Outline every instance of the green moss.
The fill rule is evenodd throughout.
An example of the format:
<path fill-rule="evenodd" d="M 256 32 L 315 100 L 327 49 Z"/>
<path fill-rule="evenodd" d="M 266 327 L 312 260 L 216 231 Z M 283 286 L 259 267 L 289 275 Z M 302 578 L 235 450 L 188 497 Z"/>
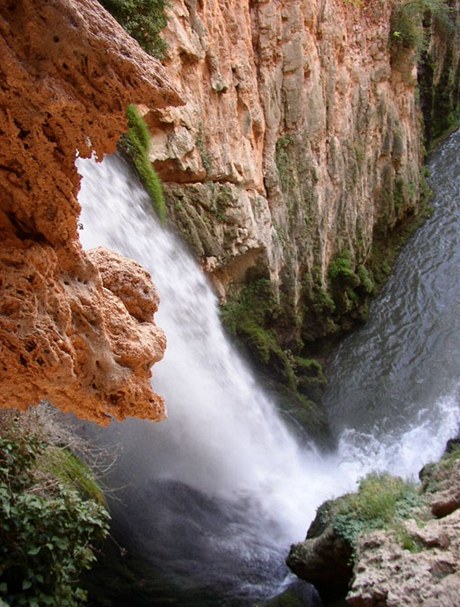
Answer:
<path fill-rule="evenodd" d="M 396 539 L 403 549 L 415 554 L 420 552 L 423 550 L 423 546 L 420 541 L 415 538 L 402 526 L 401 526 L 396 529 Z"/>
<path fill-rule="evenodd" d="M 395 4 L 392 13 L 390 33 L 390 42 L 394 50 L 398 53 L 405 53 L 407 50 L 412 49 L 419 53 L 423 50 L 427 43 L 427 39 L 423 25 L 423 19 L 428 15 L 432 16 L 437 23 L 442 23 L 447 26 L 450 22 L 450 10 L 447 0 L 406 0 L 401 3 Z"/>
<path fill-rule="evenodd" d="M 130 105 L 127 109 L 128 130 L 127 134 L 123 136 L 120 142 L 120 146 L 122 150 L 131 160 L 145 188 L 151 199 L 153 207 L 162 223 L 166 221 L 166 208 L 162 185 L 160 180 L 151 163 L 149 157 L 150 135 L 148 128 L 135 105 Z"/>
<path fill-rule="evenodd" d="M 275 160 L 282 189 L 286 194 L 293 185 L 292 165 L 293 165 L 291 148 L 292 148 L 293 141 L 292 137 L 287 135 L 277 140 L 275 151 Z"/>
<path fill-rule="evenodd" d="M 460 459 L 460 445 L 454 443 L 443 455 L 439 462 L 426 464 L 420 473 L 420 478 L 422 482 L 422 490 L 426 493 L 431 493 L 439 490 L 442 484 L 449 481 L 451 476 L 453 467 L 457 465 L 457 463 Z"/>
<path fill-rule="evenodd" d="M 277 319 L 281 313 L 281 308 L 274 296 L 270 282 L 266 279 L 259 279 L 243 289 L 238 299 L 232 302 L 225 304 L 221 307 L 221 316 L 224 324 L 230 333 L 240 338 L 257 360 L 270 367 L 280 379 L 292 387 L 296 385 L 295 373 L 288 353 L 280 346 L 274 326 Z"/>
<path fill-rule="evenodd" d="M 105 497 L 99 485 L 92 472 L 84 462 L 66 448 L 50 446 L 39 456 L 37 464 L 40 470 L 58 479 L 65 486 L 70 489 L 77 491 L 83 498 L 93 500 L 102 506 L 106 506 L 106 502 Z"/>
<path fill-rule="evenodd" d="M 339 280 L 353 286 L 359 286 L 359 279 L 354 270 L 352 264 L 350 253 L 348 250 L 344 250 L 330 263 L 328 273 L 330 281 L 334 282 Z"/>
<path fill-rule="evenodd" d="M 373 281 L 367 269 L 363 265 L 359 265 L 356 271 L 358 277 L 360 281 L 360 284 L 363 288 L 366 293 L 370 295 L 374 292 L 375 286 Z"/>
<path fill-rule="evenodd" d="M 137 40 L 142 48 L 155 57 L 161 59 L 165 56 L 166 44 L 160 36 L 160 32 L 166 27 L 167 23 L 165 12 L 166 0 L 99 0 L 102 5 L 109 11 L 131 36 Z"/>
<path fill-rule="evenodd" d="M 397 477 L 393 477 L 387 474 L 371 474 L 361 481 L 357 493 L 349 494 L 339 499 L 334 505 L 333 526 L 337 534 L 353 546 L 355 546 L 357 538 L 361 533 L 377 529 L 381 529 L 397 531 L 401 529 L 401 521 L 414 516 L 414 510 L 423 506 L 423 501 L 419 494 L 415 485 Z"/>
<path fill-rule="evenodd" d="M 237 298 L 221 306 L 221 316 L 224 324 L 231 334 L 235 336 L 252 357 L 260 373 L 264 375 L 264 381 L 277 396 L 283 409 L 291 415 L 306 428 L 319 435 L 326 435 L 326 418 L 314 401 L 320 398 L 326 382 L 321 365 L 318 361 L 294 355 L 290 349 L 282 346 L 282 335 L 285 323 L 292 327 L 291 321 L 287 317 L 288 313 L 282 303 L 282 295 L 278 301 L 274 295 L 270 282 L 266 279 L 259 279 L 248 285 L 243 289 Z"/>

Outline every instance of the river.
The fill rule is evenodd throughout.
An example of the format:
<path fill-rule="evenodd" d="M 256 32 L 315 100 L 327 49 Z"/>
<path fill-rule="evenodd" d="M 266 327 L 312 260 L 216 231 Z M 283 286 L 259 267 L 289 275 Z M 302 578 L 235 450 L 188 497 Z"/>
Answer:
<path fill-rule="evenodd" d="M 116 527 L 128 547 L 143 554 L 157 573 L 191 598 L 190 605 L 251 606 L 278 593 L 291 581 L 283 562 L 291 543 L 302 539 L 319 503 L 355 487 L 358 479 L 375 468 L 413 477 L 424 463 L 439 456 L 447 439 L 457 433 L 459 418 L 460 338 L 460 279 L 460 162 L 457 158 L 460 134 L 452 136 L 431 160 L 432 182 L 436 192 L 433 215 L 407 244 L 384 291 L 371 305 L 369 323 L 341 344 L 329 366 L 326 403 L 339 448 L 328 456 L 292 436 L 269 398 L 227 338 L 220 325 L 216 299 L 205 278 L 184 245 L 157 221 L 142 189 L 120 158 L 112 157 L 101 162 L 77 161 L 83 177 L 80 199 L 83 207 L 81 237 L 85 247 L 107 246 L 137 260 L 150 270 L 162 300 L 155 320 L 166 331 L 168 345 L 164 360 L 153 368 L 153 388 L 166 398 L 169 420 L 158 425 L 132 419 L 97 432 L 96 442 L 120 452 L 108 482 L 114 491 L 111 507 Z M 186 600 L 168 597 L 141 605 L 187 605 Z"/>

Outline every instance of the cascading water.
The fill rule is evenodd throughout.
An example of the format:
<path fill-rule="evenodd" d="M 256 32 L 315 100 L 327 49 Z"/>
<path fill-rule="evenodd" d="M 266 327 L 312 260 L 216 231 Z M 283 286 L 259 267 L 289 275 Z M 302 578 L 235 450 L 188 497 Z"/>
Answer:
<path fill-rule="evenodd" d="M 287 573 L 283 563 L 290 543 L 302 539 L 318 505 L 326 499 L 353 488 L 356 480 L 371 469 L 382 469 L 413 476 L 425 462 L 439 455 L 446 440 L 456 432 L 459 417 L 456 393 L 459 371 L 453 364 L 454 381 L 439 381 L 420 401 L 408 386 L 415 372 L 415 393 L 437 355 L 436 339 L 414 342 L 426 304 L 426 291 L 443 292 L 435 282 L 428 290 L 421 277 L 417 282 L 418 313 L 402 314 L 399 303 L 414 300 L 407 277 L 396 287 L 391 280 L 375 314 L 385 320 L 380 324 L 370 323 L 361 334 L 360 347 L 348 339 L 331 366 L 332 387 L 328 400 L 339 441 L 339 450 L 329 456 L 322 455 L 312 446 L 301 445 L 290 434 L 271 403 L 226 338 L 220 326 L 215 299 L 201 271 L 178 240 L 157 223 L 144 193 L 122 161 L 115 157 L 98 164 L 93 161 L 77 161 L 83 179 L 80 200 L 83 207 L 81 236 L 85 247 L 107 246 L 135 259 L 150 270 L 162 300 L 156 319 L 167 335 L 168 345 L 164 360 L 154 367 L 154 388 L 167 399 L 169 419 L 158 425 L 132 420 L 100 432 L 98 441 L 124 446 L 111 483 L 121 485 L 121 501 L 113 501 L 113 509 L 131 542 L 141 549 L 157 568 L 175 577 L 186 588 L 210 589 L 221 605 L 253 605 L 256 599 L 277 593 Z M 419 376 L 415 370 L 428 351 L 427 363 Z M 405 341 L 410 349 L 404 347 L 403 365 L 396 345 Z M 351 366 L 346 362 L 356 347 L 358 354 Z M 440 296 L 434 316 L 439 318 L 443 305 Z M 382 315 L 386 306 L 392 313 L 392 323 Z M 423 275 L 423 255 L 419 253 L 419 273 Z M 429 224 L 436 226 L 438 209 Z"/>
<path fill-rule="evenodd" d="M 181 243 L 158 223 L 143 190 L 138 186 L 122 160 L 113 156 L 102 163 L 79 161 L 77 166 L 84 177 L 80 197 L 83 208 L 81 238 L 85 247 L 107 246 L 139 261 L 151 271 L 162 301 L 155 321 L 166 331 L 168 343 L 164 360 L 154 367 L 154 388 L 165 397 L 168 408 L 168 420 L 157 425 L 134 420 L 116 425 L 103 433 L 108 441 L 121 443 L 125 451 L 116 466 L 116 482 L 130 487 L 122 496 L 125 504 L 134 499 L 128 510 L 113 504 L 120 517 L 127 516 L 131 536 L 138 534 L 138 541 L 159 567 L 162 563 L 202 585 L 228 586 L 230 596 L 274 593 L 287 572 L 283 562 L 290 542 L 303 536 L 318 503 L 351 485 L 337 473 L 335 463 L 321 456 L 313 446 L 301 448 L 285 427 L 275 409 L 223 333 L 214 296 L 202 272 Z M 332 489 L 323 479 L 336 476 Z"/>

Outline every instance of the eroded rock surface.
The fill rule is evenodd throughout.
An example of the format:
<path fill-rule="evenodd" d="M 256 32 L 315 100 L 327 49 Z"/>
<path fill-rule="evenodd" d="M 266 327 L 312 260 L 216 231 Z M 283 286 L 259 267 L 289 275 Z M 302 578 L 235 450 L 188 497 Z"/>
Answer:
<path fill-rule="evenodd" d="M 421 156 L 420 137 L 420 114 L 414 94 L 417 79 L 413 53 L 408 53 L 398 66 L 392 60 L 390 47 L 392 3 L 373 0 L 358 4 L 344 1 L 310 2 L 291 0 L 284 2 L 205 2 L 177 0 L 171 3 L 165 35 L 169 46 L 165 66 L 187 101 L 183 107 L 170 109 L 151 119 L 154 141 L 151 157 L 163 178 L 172 185 L 168 192 L 172 215 L 194 246 L 223 296 L 231 287 L 245 282 L 248 269 L 270 277 L 298 306 L 303 275 L 313 275 L 316 282 L 325 283 L 329 260 L 346 248 L 351 252 L 353 260 L 362 263 L 368 256 L 375 226 L 391 227 L 409 211 L 417 208 Z"/>
<path fill-rule="evenodd" d="M 77 227 L 80 207 L 76 199 L 80 180 L 74 165 L 75 156 L 111 153 L 126 126 L 124 112 L 129 102 L 147 103 L 151 108 L 180 103 L 180 97 L 157 61 L 148 56 L 95 0 L 6 0 L 0 7 L 0 250 L 0 407 L 23 409 L 45 398 L 64 410 L 101 423 L 128 415 L 160 420 L 164 415 L 163 400 L 151 390 L 151 365 L 161 358 L 165 345 L 164 334 L 152 323 L 157 299 L 149 276 L 136 264 L 103 250 L 86 255 L 79 244 Z"/>
<path fill-rule="evenodd" d="M 277 339 L 282 347 L 296 353 L 307 351 L 312 342 L 330 339 L 361 321 L 366 309 L 360 307 L 373 285 L 358 278 L 356 284 L 339 285 L 350 297 L 334 294 L 329 275 L 330 263 L 347 252 L 351 268 L 378 266 L 385 274 L 388 255 L 374 253 L 395 229 L 420 213 L 423 184 L 420 174 L 423 158 L 421 110 L 417 97 L 417 53 L 414 48 L 397 48 L 391 11 L 399 3 L 374 0 L 353 3 L 341 0 L 227 1 L 172 0 L 168 10 L 168 25 L 164 33 L 168 46 L 165 67 L 187 103 L 147 117 L 153 133 L 151 159 L 166 185 L 169 213 L 202 261 L 222 299 L 237 299 L 244 286 L 268 278 L 282 308 L 274 324 Z M 423 90 L 442 80 L 445 84 L 437 97 L 458 96 L 459 46 L 452 37 L 435 31 L 428 63 L 436 68 L 428 75 Z M 456 0 L 453 17 L 460 15 Z M 375 282 L 385 278 L 375 272 Z"/>
<path fill-rule="evenodd" d="M 287 562 L 293 571 L 300 577 L 315 584 L 324 599 L 346 597 L 347 603 L 356 607 L 458 607 L 460 592 L 460 461 L 458 446 L 456 451 L 447 454 L 437 463 L 425 467 L 421 473 L 422 484 L 419 491 L 423 501 L 415 505 L 408 518 L 386 523 L 384 530 L 364 531 L 358 536 L 353 552 L 334 527 L 334 506 L 337 502 L 326 503 L 318 512 L 317 523 L 312 525 L 305 541 L 293 546 Z"/>

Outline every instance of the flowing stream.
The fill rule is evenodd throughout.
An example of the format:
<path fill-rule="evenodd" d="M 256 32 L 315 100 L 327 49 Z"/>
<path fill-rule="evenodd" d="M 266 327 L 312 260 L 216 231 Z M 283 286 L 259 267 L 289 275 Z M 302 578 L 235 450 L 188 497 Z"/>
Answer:
<path fill-rule="evenodd" d="M 460 331 L 460 161 L 457 157 L 460 135 L 455 133 L 432 160 L 433 184 L 437 192 L 434 214 L 406 247 L 384 292 L 371 308 L 370 322 L 342 344 L 330 366 L 327 405 L 338 442 L 338 451 L 325 456 L 312 445 L 301 444 L 289 431 L 272 403 L 224 334 L 219 321 L 216 300 L 206 280 L 182 243 L 156 220 L 145 193 L 122 160 L 112 156 L 101 162 L 77 160 L 78 169 L 83 176 L 80 199 L 83 209 L 81 239 L 86 248 L 104 245 L 140 262 L 152 275 L 162 300 L 155 320 L 166 332 L 168 344 L 164 360 L 153 368 L 153 388 L 165 397 L 169 419 L 159 424 L 130 420 L 97 432 L 98 444 L 115 445 L 121 450 L 109 483 L 116 489 L 111 505 L 116 525 L 123 531 L 126 542 L 147 556 L 153 567 L 189 593 L 198 592 L 202 598 L 196 605 L 250 606 L 281 591 L 290 580 L 283 562 L 291 543 L 302 540 L 318 505 L 324 500 L 354 488 L 357 480 L 371 469 L 385 470 L 413 477 L 424 463 L 439 456 L 447 439 L 457 433 L 459 421 Z M 152 605 L 174 604 L 169 599 Z"/>

